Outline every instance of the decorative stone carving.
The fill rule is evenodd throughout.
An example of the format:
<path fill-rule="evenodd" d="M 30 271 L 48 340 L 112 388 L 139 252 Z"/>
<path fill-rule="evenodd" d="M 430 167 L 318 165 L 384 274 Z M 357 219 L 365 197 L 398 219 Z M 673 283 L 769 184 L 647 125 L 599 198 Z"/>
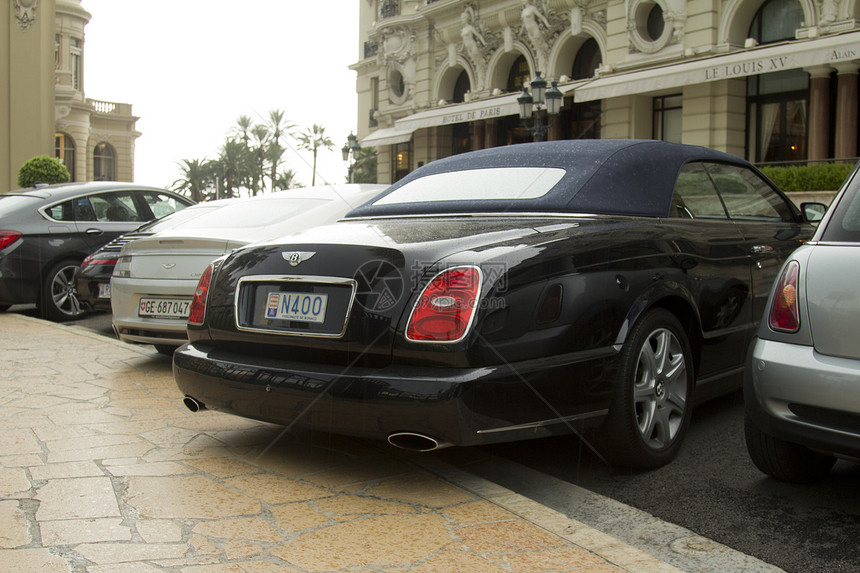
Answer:
<path fill-rule="evenodd" d="M 481 24 L 477 17 L 475 7 L 471 4 L 467 4 L 461 14 L 460 18 L 462 26 L 461 31 L 461 38 L 464 52 L 466 57 L 472 65 L 479 82 L 482 81 L 486 68 L 488 53 L 489 55 L 488 43 L 480 29 Z M 484 86 L 475 86 L 476 89 L 482 89 Z"/>
<path fill-rule="evenodd" d="M 524 35 L 535 57 L 538 71 L 547 72 L 549 63 L 549 54 L 552 46 L 563 30 L 568 29 L 572 24 L 573 14 L 564 15 L 558 14 L 549 9 L 547 0 L 527 0 L 521 12 L 522 27 L 519 35 Z"/>
<path fill-rule="evenodd" d="M 686 14 L 683 1 L 677 0 L 627 0 L 627 27 L 629 53 L 639 52 L 651 54 L 659 52 L 669 45 L 674 44 L 683 44 L 686 24 Z M 648 15 L 655 5 L 661 9 L 663 18 L 664 28 L 659 38 L 652 38 L 648 36 L 646 25 Z"/>
<path fill-rule="evenodd" d="M 821 0 L 819 9 L 820 13 L 819 24 L 830 24 L 838 19 L 840 8 L 841 0 Z"/>
<path fill-rule="evenodd" d="M 415 51 L 416 35 L 414 31 L 404 26 L 396 26 L 382 30 L 381 52 L 380 57 L 383 64 L 388 70 L 387 75 L 389 83 L 389 98 L 392 103 L 399 105 L 403 103 L 413 96 L 415 92 L 416 72 Z"/>
<path fill-rule="evenodd" d="M 38 0 L 15 0 L 16 21 L 23 31 L 29 30 L 35 20 L 35 15 Z"/>

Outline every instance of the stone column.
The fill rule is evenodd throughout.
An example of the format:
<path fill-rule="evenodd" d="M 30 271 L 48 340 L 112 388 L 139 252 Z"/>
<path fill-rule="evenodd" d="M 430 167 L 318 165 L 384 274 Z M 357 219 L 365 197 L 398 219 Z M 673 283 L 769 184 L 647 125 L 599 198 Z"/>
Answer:
<path fill-rule="evenodd" d="M 857 154 L 858 112 L 858 65 L 851 63 L 833 65 L 838 71 L 837 84 L 835 151 L 835 158 L 854 158 Z"/>
<path fill-rule="evenodd" d="M 829 148 L 830 138 L 830 75 L 833 69 L 829 66 L 823 65 L 803 69 L 810 74 L 809 133 L 809 145 L 808 160 L 820 160 L 830 158 Z"/>
<path fill-rule="evenodd" d="M 485 121 L 476 121 L 472 123 L 473 127 L 472 150 L 479 150 L 484 148 L 485 128 Z"/>
<path fill-rule="evenodd" d="M 496 146 L 497 142 L 497 132 L 498 122 L 495 120 L 487 120 L 485 123 L 485 127 L 484 148 L 491 148 Z"/>

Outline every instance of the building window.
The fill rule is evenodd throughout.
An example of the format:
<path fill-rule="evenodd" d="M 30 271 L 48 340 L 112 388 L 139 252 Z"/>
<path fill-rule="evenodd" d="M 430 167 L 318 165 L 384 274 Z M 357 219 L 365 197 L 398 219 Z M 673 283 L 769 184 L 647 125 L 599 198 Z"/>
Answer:
<path fill-rule="evenodd" d="M 370 88 L 371 104 L 369 112 L 369 127 L 373 128 L 378 126 L 378 122 L 376 115 L 379 109 L 379 77 L 372 77 L 370 80 Z"/>
<path fill-rule="evenodd" d="M 802 161 L 807 158 L 808 112 L 809 100 L 809 75 L 802 70 L 789 70 L 748 78 L 747 115 L 748 119 L 747 136 L 747 158 L 754 162 Z"/>
<path fill-rule="evenodd" d="M 397 182 L 411 172 L 412 153 L 412 141 L 404 143 L 400 143 L 392 146 L 392 183 Z"/>
<path fill-rule="evenodd" d="M 115 181 L 115 162 L 116 154 L 112 146 L 104 142 L 97 144 L 94 150 L 93 161 L 93 179 L 96 181 Z"/>
<path fill-rule="evenodd" d="M 573 63 L 571 74 L 571 79 L 576 80 L 587 79 L 593 77 L 596 71 L 602 63 L 602 55 L 597 41 L 593 38 L 589 38 L 579 49 Z"/>
<path fill-rule="evenodd" d="M 463 70 L 459 75 L 455 83 L 452 98 L 452 103 L 464 103 L 466 93 L 470 91 L 470 82 L 467 71 Z"/>
<path fill-rule="evenodd" d="M 452 126 L 452 155 L 455 155 L 466 152 L 471 150 L 472 129 L 470 122 L 465 122 L 463 123 L 457 123 Z"/>
<path fill-rule="evenodd" d="M 55 51 L 54 53 L 55 69 L 59 70 L 61 66 L 60 51 L 61 41 L 61 37 L 59 34 L 55 34 Z"/>
<path fill-rule="evenodd" d="M 653 100 L 653 124 L 652 137 L 655 139 L 677 143 L 681 143 L 682 137 L 682 98 L 681 94 L 675 94 L 673 95 L 655 97 Z"/>
<path fill-rule="evenodd" d="M 59 132 L 55 134 L 55 157 L 59 159 L 66 167 L 69 172 L 72 182 L 76 181 L 75 172 L 75 145 L 73 139 L 67 134 Z"/>
<path fill-rule="evenodd" d="M 383 0 L 380 6 L 380 15 L 382 19 L 400 15 L 400 5 L 399 0 Z"/>
<path fill-rule="evenodd" d="M 72 80 L 72 86 L 75 90 L 82 91 L 82 80 L 83 76 L 82 71 L 82 40 L 79 38 L 71 38 L 70 53 L 70 69 Z"/>
<path fill-rule="evenodd" d="M 531 79 L 529 66 L 525 56 L 520 55 L 514 62 L 510 69 L 506 89 L 509 92 L 517 92 L 522 90 L 524 85 L 529 83 Z"/>
<path fill-rule="evenodd" d="M 795 31 L 803 25 L 803 8 L 798 0 L 769 0 L 763 4 L 754 17 L 747 37 L 755 39 L 760 45 L 795 39 Z"/>
<path fill-rule="evenodd" d="M 648 37 L 651 41 L 656 41 L 660 39 L 664 31 L 665 25 L 662 7 L 660 5 L 655 3 L 648 12 L 645 29 Z"/>

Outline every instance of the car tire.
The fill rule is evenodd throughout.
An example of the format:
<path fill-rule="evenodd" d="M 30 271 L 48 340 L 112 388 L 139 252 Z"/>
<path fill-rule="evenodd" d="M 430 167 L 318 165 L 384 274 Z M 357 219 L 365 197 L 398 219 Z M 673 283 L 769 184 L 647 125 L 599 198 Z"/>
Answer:
<path fill-rule="evenodd" d="M 81 262 L 69 259 L 54 265 L 45 276 L 38 305 L 42 318 L 58 322 L 72 320 L 82 317 L 86 312 L 78 296 L 75 281 L 75 274 Z"/>
<path fill-rule="evenodd" d="M 677 456 L 690 422 L 692 408 L 693 370 L 692 354 L 687 335 L 676 317 L 665 309 L 655 309 L 646 313 L 633 327 L 621 352 L 619 369 L 608 416 L 602 425 L 597 438 L 602 444 L 601 451 L 613 464 L 640 469 L 653 469 L 666 464 Z"/>
<path fill-rule="evenodd" d="M 167 356 L 172 357 L 175 351 L 179 347 L 174 345 L 162 344 L 155 344 L 154 347 L 158 353 Z"/>
<path fill-rule="evenodd" d="M 745 415 L 744 424 L 745 441 L 749 455 L 755 466 L 764 473 L 780 481 L 802 484 L 815 482 L 827 476 L 836 461 L 835 457 L 813 451 L 802 445 L 778 439 L 762 431 L 749 417 Z"/>

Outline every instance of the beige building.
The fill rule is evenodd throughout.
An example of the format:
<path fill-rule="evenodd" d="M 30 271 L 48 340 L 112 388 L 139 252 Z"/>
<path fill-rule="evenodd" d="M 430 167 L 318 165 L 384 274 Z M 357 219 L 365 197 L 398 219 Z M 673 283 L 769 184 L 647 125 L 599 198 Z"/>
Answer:
<path fill-rule="evenodd" d="M 563 108 L 547 133 L 549 139 L 600 138 L 655 138 L 706 146 L 750 159 L 757 163 L 813 161 L 857 156 L 858 68 L 860 61 L 860 0 L 360 0 L 361 60 L 351 66 L 358 74 L 359 139 L 362 145 L 377 147 L 379 182 L 393 182 L 428 161 L 465 151 L 533 140 L 532 131 L 519 119 L 517 99 L 538 71 L 563 93 Z"/>
<path fill-rule="evenodd" d="M 36 155 L 54 155 L 63 160 L 75 181 L 104 180 L 134 181 L 134 143 L 139 134 L 130 104 L 99 101 L 85 97 L 84 64 L 85 27 L 91 16 L 81 5 L 81 0 L 9 0 L 0 15 L 0 27 L 5 41 L 0 41 L 0 193 L 17 187 L 17 173 L 23 163 Z"/>

